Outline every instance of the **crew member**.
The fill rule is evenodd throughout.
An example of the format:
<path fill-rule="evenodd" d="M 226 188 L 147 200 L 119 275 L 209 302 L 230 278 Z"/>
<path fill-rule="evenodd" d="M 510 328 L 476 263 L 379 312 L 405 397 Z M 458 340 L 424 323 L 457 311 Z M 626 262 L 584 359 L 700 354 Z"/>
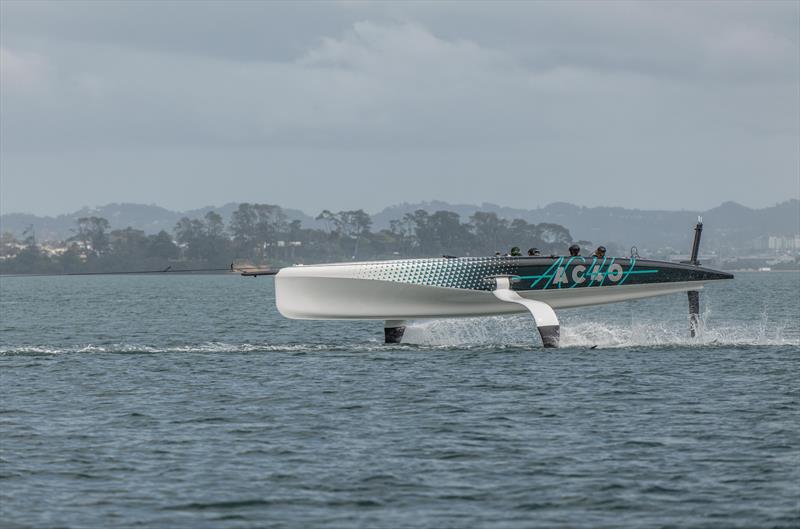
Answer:
<path fill-rule="evenodd" d="M 522 255 L 521 252 L 520 248 L 516 246 L 515 246 L 511 248 L 510 256 L 517 257 Z"/>
<path fill-rule="evenodd" d="M 540 251 L 536 248 L 530 248 L 527 253 L 529 257 L 530 256 L 539 256 L 541 255 Z"/>
<path fill-rule="evenodd" d="M 580 246 L 576 244 L 572 244 L 568 249 L 570 257 L 571 256 L 579 256 L 580 252 Z"/>
<path fill-rule="evenodd" d="M 606 248 L 603 246 L 598 246 L 594 254 L 595 257 L 600 258 L 604 258 L 606 253 Z"/>

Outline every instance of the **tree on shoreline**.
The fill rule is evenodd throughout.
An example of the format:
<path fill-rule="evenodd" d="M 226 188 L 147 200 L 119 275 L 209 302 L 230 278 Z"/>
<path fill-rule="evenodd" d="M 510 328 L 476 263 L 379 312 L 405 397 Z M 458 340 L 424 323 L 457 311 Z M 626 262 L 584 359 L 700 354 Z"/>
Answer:
<path fill-rule="evenodd" d="M 231 241 L 227 234 L 222 217 L 211 210 L 201 220 L 184 217 L 177 223 L 174 229 L 177 241 L 183 249 L 184 256 L 191 261 L 201 261 L 217 265 L 228 262 L 230 257 Z"/>
<path fill-rule="evenodd" d="M 77 219 L 77 234 L 69 240 L 81 242 L 83 248 L 92 255 L 98 256 L 108 250 L 110 243 L 109 237 L 106 232 L 110 229 L 110 224 L 108 220 L 102 217 L 90 216 Z"/>
<path fill-rule="evenodd" d="M 104 271 L 162 269 L 168 266 L 226 268 L 232 262 L 243 262 L 257 266 L 281 266 L 294 263 L 439 256 L 444 255 L 492 255 L 497 251 L 506 252 L 510 246 L 537 247 L 544 252 L 563 253 L 571 240 L 568 229 L 556 224 L 531 224 L 521 219 L 508 220 L 500 218 L 494 213 L 476 212 L 464 223 L 457 213 L 443 210 L 432 213 L 420 209 L 390 222 L 390 228 L 374 232 L 370 216 L 362 210 L 322 211 L 317 218 L 325 223 L 325 229 L 307 228 L 297 221 L 288 222 L 286 214 L 278 205 L 241 203 L 227 224 L 219 213 L 210 211 L 201 218 L 182 218 L 176 224 L 172 235 L 164 230 L 152 236 L 131 227 L 112 230 L 108 220 L 101 217 L 82 217 L 76 221 L 76 234 L 67 241 L 43 252 L 31 232 L 23 249 L 15 239 L 6 237 L 0 262 L 0 273 Z"/>
<path fill-rule="evenodd" d="M 281 208 L 275 205 L 242 203 L 232 215 L 230 227 L 236 253 L 243 258 L 261 260 L 265 259 L 267 246 L 276 244 L 282 234 L 288 231 L 287 217 Z"/>

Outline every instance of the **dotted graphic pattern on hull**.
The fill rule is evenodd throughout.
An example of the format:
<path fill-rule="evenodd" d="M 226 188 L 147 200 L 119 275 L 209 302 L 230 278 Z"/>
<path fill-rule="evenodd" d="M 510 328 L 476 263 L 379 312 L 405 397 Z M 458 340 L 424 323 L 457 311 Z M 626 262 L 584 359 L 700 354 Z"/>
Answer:
<path fill-rule="evenodd" d="M 400 282 L 405 283 L 441 287 L 490 291 L 494 289 L 494 283 L 485 281 L 487 277 L 491 276 L 512 274 L 517 267 L 508 259 L 495 257 L 455 258 L 454 259 L 442 258 L 400 260 L 361 264 L 357 272 L 357 279 L 364 279 Z"/>

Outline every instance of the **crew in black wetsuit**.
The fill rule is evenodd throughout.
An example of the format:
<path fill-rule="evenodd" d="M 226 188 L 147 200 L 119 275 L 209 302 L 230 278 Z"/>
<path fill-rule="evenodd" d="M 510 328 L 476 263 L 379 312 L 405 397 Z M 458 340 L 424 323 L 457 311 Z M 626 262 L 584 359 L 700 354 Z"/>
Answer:
<path fill-rule="evenodd" d="M 580 252 L 580 246 L 576 244 L 572 244 L 569 248 L 569 255 L 572 256 L 579 256 Z"/>

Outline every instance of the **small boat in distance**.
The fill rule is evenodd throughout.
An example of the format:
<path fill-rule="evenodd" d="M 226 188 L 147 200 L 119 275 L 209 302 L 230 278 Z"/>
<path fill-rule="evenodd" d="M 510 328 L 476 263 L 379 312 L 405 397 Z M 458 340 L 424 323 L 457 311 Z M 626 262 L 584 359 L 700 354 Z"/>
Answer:
<path fill-rule="evenodd" d="M 545 347 L 555 347 L 559 344 L 560 328 L 554 309 L 578 307 L 617 302 L 683 292 L 689 292 L 690 327 L 693 337 L 699 320 L 699 291 L 707 282 L 734 278 L 732 274 L 703 267 L 697 261 L 702 224 L 699 218 L 696 228 L 691 260 L 681 263 L 626 257 L 564 256 L 530 257 L 491 256 L 483 257 L 451 257 L 305 265 L 297 265 L 280 269 L 275 275 L 276 305 L 281 314 L 291 319 L 365 319 L 384 320 L 386 343 L 401 343 L 406 320 L 502 315 L 529 311 L 533 317 Z"/>

